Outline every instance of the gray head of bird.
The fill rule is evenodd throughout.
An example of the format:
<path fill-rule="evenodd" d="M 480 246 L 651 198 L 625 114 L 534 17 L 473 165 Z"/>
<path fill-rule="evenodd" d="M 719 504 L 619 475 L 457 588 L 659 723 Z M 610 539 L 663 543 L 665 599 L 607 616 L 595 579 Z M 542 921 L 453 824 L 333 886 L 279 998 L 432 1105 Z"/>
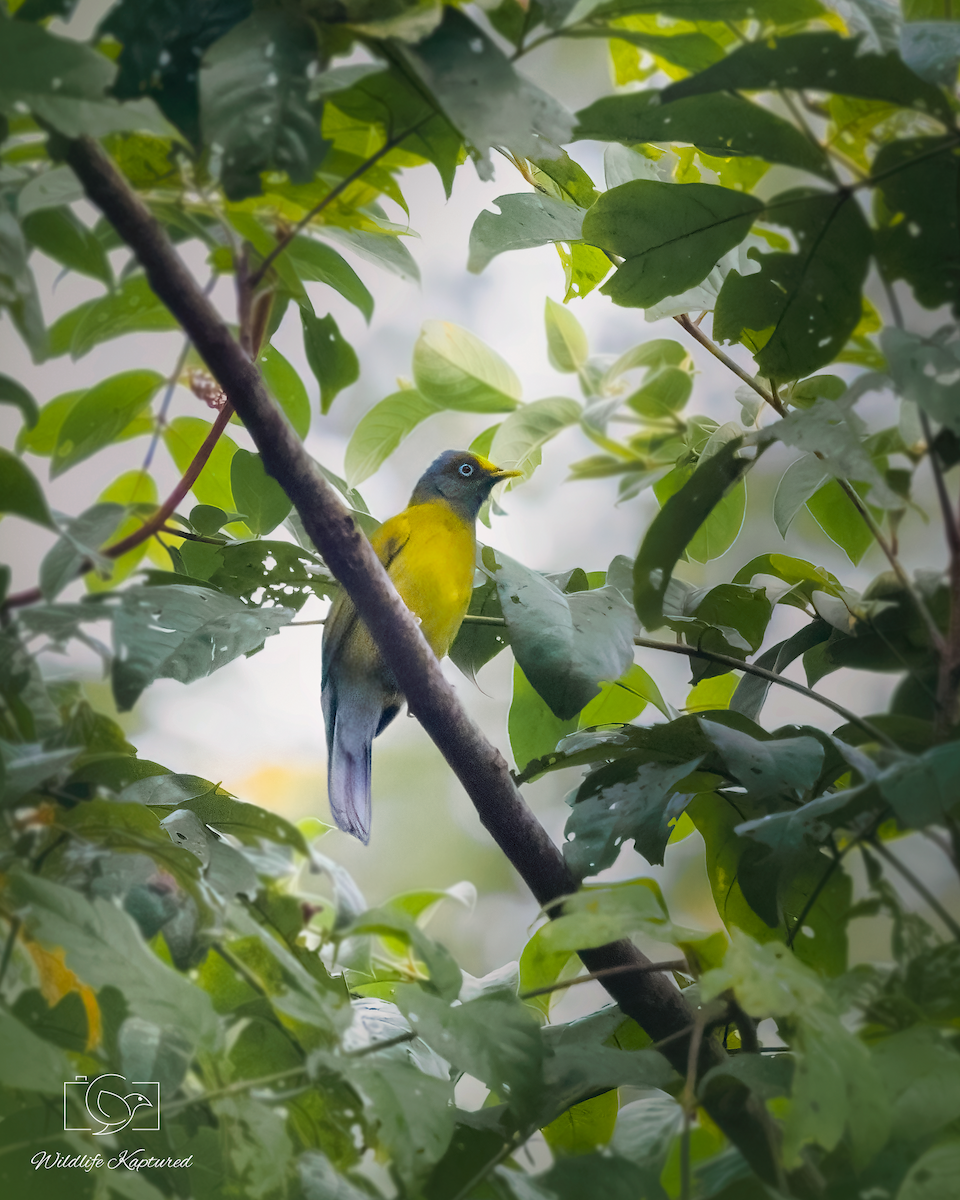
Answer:
<path fill-rule="evenodd" d="M 523 472 L 501 469 L 484 457 L 470 452 L 450 450 L 439 455 L 419 480 L 411 497 L 410 504 L 415 505 L 443 499 L 466 520 L 472 523 L 495 485 L 505 479 L 519 477 Z"/>

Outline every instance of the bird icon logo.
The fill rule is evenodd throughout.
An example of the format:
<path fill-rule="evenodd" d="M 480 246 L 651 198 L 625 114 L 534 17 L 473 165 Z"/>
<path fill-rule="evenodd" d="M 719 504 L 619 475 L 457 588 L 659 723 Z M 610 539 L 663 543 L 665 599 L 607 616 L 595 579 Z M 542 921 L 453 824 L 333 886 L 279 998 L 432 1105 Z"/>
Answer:
<path fill-rule="evenodd" d="M 75 1081 L 64 1084 L 64 1129 L 91 1132 L 96 1136 L 115 1134 L 131 1126 L 137 1131 L 160 1129 L 159 1082 L 128 1082 L 125 1077 L 117 1073 L 104 1073 L 89 1081 L 84 1076 L 78 1076 Z M 87 1121 L 82 1125 L 73 1124 L 68 1107 L 70 1090 L 74 1090 L 73 1097 L 84 1108 Z M 82 1099 L 78 1093 L 83 1088 Z"/>

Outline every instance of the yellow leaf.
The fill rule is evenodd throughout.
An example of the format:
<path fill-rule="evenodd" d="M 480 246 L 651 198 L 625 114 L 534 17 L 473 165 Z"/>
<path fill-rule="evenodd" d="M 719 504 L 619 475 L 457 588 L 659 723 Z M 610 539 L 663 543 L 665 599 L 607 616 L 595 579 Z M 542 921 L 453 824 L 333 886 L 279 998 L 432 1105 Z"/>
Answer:
<path fill-rule="evenodd" d="M 86 1051 L 94 1050 L 100 1043 L 102 1038 L 102 1018 L 95 992 L 85 984 L 65 965 L 65 950 L 61 946 L 50 950 L 24 937 L 25 946 L 33 959 L 38 973 L 40 990 L 49 1007 L 53 1007 L 66 995 L 74 991 L 78 993 L 86 1011 L 88 1030 Z"/>

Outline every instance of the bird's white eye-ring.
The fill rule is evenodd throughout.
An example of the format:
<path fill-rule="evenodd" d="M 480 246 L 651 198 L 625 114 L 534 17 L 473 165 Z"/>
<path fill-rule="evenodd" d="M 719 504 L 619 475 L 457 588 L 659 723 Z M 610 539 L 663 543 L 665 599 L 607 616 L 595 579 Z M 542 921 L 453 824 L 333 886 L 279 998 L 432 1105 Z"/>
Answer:
<path fill-rule="evenodd" d="M 472 465 L 468 463 L 463 463 L 458 470 L 462 477 L 470 477 L 473 473 L 474 469 Z"/>

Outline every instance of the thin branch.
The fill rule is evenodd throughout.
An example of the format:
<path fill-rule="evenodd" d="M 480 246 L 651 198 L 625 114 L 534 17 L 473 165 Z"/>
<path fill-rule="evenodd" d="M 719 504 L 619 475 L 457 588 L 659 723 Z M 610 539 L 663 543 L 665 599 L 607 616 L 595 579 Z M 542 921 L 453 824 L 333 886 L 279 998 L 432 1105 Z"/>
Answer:
<path fill-rule="evenodd" d="M 260 1087 L 264 1087 L 291 1076 L 301 1075 L 307 1072 L 307 1066 L 303 1065 L 252 1079 L 240 1080 L 216 1090 L 206 1092 L 201 1095 L 170 1103 L 164 1103 L 163 1110 L 166 1117 L 191 1107 Z"/>
<path fill-rule="evenodd" d="M 689 972 L 689 965 L 685 959 L 659 963 L 649 963 L 641 966 L 629 964 L 603 969 L 570 979 L 520 993 L 519 998 L 524 1001 L 578 985 L 607 978 L 612 975 L 621 973 L 666 972 L 680 971 Z"/>
<path fill-rule="evenodd" d="M 200 543 L 222 546 L 229 544 L 222 539 L 215 538 L 197 534 L 186 530 L 176 528 L 165 524 L 157 533 L 161 533 L 187 540 Z"/>
<path fill-rule="evenodd" d="M 896 857 L 879 838 L 874 838 L 869 841 L 870 846 L 896 870 L 925 901 L 933 912 L 937 914 L 956 940 L 960 941 L 960 924 L 943 906 L 940 902 L 919 878 Z"/>
<path fill-rule="evenodd" d="M 189 491 L 201 472 L 234 411 L 230 404 L 225 404 L 219 413 L 210 431 L 181 479 L 167 499 L 141 527 L 122 540 L 100 551 L 104 558 L 117 559 L 159 532 L 168 532 L 165 528 L 166 522 Z M 5 610 L 37 603 L 43 599 L 41 590 L 37 587 L 8 596 L 1 608 Z M 80 577 L 93 569 L 95 564 L 89 559 L 84 559 L 78 568 L 76 577 Z"/>
<path fill-rule="evenodd" d="M 268 254 L 255 272 L 249 275 L 246 281 L 251 293 L 261 284 L 267 272 L 274 262 L 296 236 L 319 215 L 353 183 L 359 179 L 384 156 L 418 130 L 428 118 L 424 118 L 400 134 L 389 137 L 382 146 L 349 175 L 342 180 L 298 222 L 278 240 L 277 244 Z"/>
<path fill-rule="evenodd" d="M 0 987 L 1 987 L 11 960 L 13 949 L 23 923 L 19 917 L 12 917 L 10 920 L 10 927 L 7 939 L 0 962 Z"/>
<path fill-rule="evenodd" d="M 682 655 L 691 658 L 700 658 L 751 674 L 792 690 L 831 709 L 850 723 L 857 726 L 869 735 L 871 739 L 899 752 L 900 748 L 893 740 L 870 722 L 837 702 L 803 685 L 765 668 L 739 660 L 733 656 L 705 650 L 680 643 L 663 642 L 635 636 L 634 645 Z"/>
<path fill-rule="evenodd" d="M 409 706 L 461 781 L 486 828 L 542 906 L 578 887 L 560 852 L 519 794 L 506 761 L 470 720 L 412 614 L 397 593 L 371 545 L 270 396 L 256 365 L 243 352 L 220 315 L 198 286 L 160 225 L 94 139 L 84 136 L 67 144 L 66 158 L 90 201 L 101 210 L 141 263 L 153 291 L 178 320 L 240 416 L 261 455 L 266 471 L 281 483 L 323 559 L 349 595 Z M 626 973 L 603 980 L 613 999 L 653 1038 L 671 1046 L 667 1057 L 684 1070 L 691 1013 L 683 995 L 659 972 L 632 978 Z M 720 1099 L 709 1101 L 708 1111 L 762 1179 L 774 1184 L 778 1176 L 757 1115 L 748 1099 L 725 1091 Z M 623 940 L 579 954 L 588 971 L 649 961 L 631 942 Z M 725 1060 L 721 1046 L 711 1041 L 700 1056 L 702 1070 Z"/>
<path fill-rule="evenodd" d="M 690 319 L 688 314 L 673 317 L 692 337 L 760 396 L 771 407 L 782 417 L 787 415 L 780 398 L 761 385 L 732 359 L 728 356 Z"/>
<path fill-rule="evenodd" d="M 348 1058 L 359 1058 L 386 1049 L 415 1040 L 420 1035 L 414 1030 L 410 1030 L 379 1042 L 372 1043 L 351 1051 L 344 1051 L 342 1056 Z"/>

